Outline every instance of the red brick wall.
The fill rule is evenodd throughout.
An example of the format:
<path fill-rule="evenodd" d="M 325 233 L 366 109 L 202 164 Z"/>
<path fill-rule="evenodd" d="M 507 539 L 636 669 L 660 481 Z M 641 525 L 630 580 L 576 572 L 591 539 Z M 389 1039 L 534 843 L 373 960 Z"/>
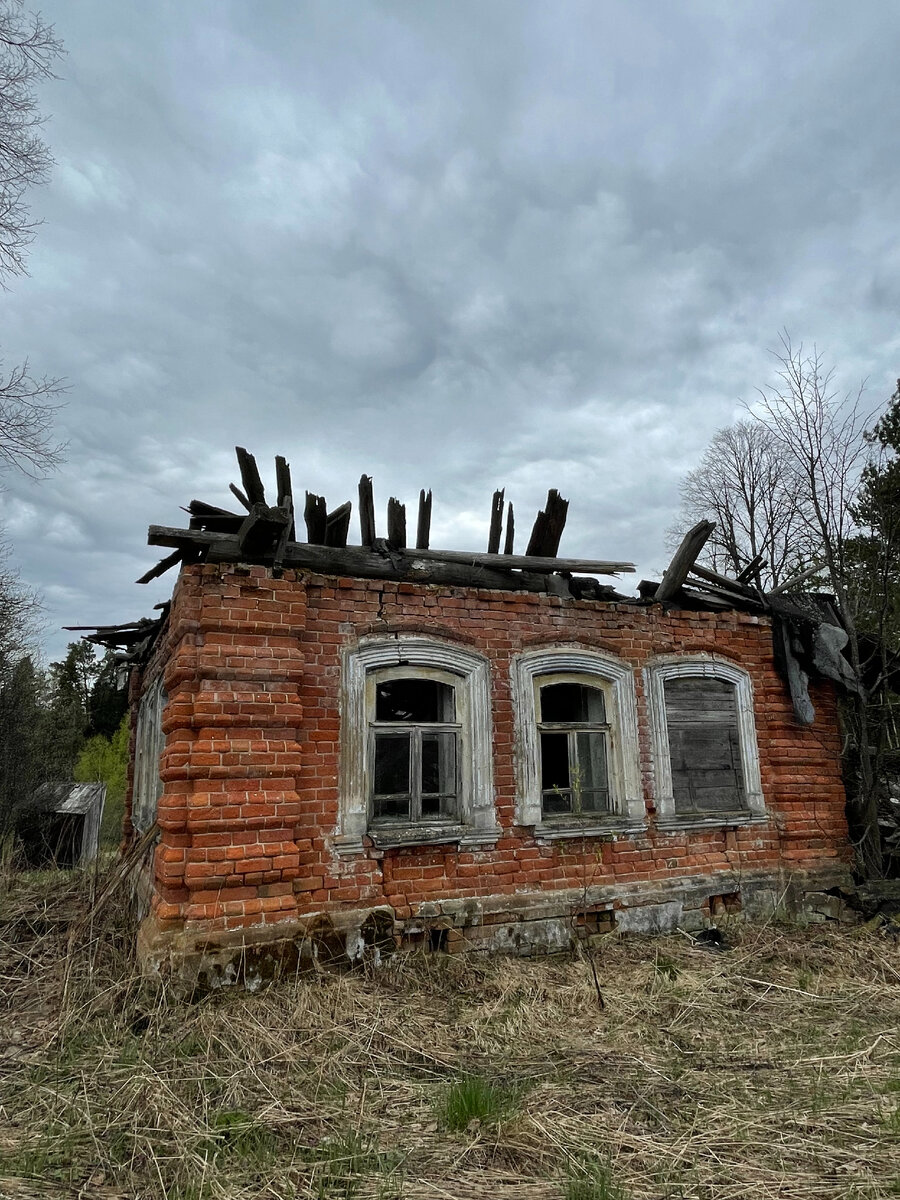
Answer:
<path fill-rule="evenodd" d="M 235 929 L 284 921 L 312 912 L 390 904 L 402 920 L 422 902 L 440 897 L 484 896 L 615 882 L 625 884 L 762 868 L 807 869 L 847 861 L 848 845 L 834 696 L 830 685 L 812 689 L 818 717 L 810 729 L 797 726 L 786 689 L 774 670 L 768 621 L 742 613 L 701 613 L 573 600 L 548 596 L 285 573 L 279 580 L 263 567 L 194 565 L 184 568 L 175 593 L 168 628 L 140 684 L 143 689 L 163 669 L 168 701 L 163 720 L 166 739 L 152 918 L 158 931 Z M 742 665 L 752 676 L 763 788 L 771 820 L 763 825 L 663 833 L 654 830 L 648 716 L 640 671 L 636 671 L 641 758 L 649 825 L 643 836 L 538 844 L 528 830 L 515 827 L 514 725 L 510 687 L 510 659 L 521 651 L 556 644 L 602 649 L 641 667 L 655 654 L 713 652 Z M 490 658 L 494 728 L 494 780 L 501 837 L 491 849 L 459 852 L 452 846 L 394 849 L 379 855 L 337 856 L 331 840 L 338 821 L 340 738 L 340 649 L 369 633 L 421 632 L 474 649 Z"/>

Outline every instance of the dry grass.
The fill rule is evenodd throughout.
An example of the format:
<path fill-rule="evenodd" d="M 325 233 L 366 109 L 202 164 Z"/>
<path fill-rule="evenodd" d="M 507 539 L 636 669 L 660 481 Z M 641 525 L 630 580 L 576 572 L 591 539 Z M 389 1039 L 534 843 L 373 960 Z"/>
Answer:
<path fill-rule="evenodd" d="M 600 1012 L 588 963 L 568 956 L 541 961 L 408 957 L 377 973 L 304 977 L 254 996 L 233 992 L 184 1003 L 149 995 L 135 979 L 128 955 L 132 931 L 108 918 L 96 929 L 84 921 L 67 957 L 69 932 L 84 912 L 85 885 L 70 876 L 20 878 L 1 901 L 0 974 L 5 1011 L 0 1019 L 0 1196 L 98 1198 L 392 1200 L 512 1200 L 869 1200 L 900 1195 L 900 950 L 874 931 L 833 927 L 743 929 L 732 953 L 701 953 L 683 936 L 652 940 L 610 938 L 594 956 L 607 1007 Z M 446 1105 L 475 1079 L 507 1101 L 452 1130 Z"/>

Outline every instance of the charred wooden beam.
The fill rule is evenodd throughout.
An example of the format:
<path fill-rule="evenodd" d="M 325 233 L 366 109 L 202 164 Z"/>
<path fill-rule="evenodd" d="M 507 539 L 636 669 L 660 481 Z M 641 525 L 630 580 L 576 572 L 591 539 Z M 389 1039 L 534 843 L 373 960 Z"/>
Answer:
<path fill-rule="evenodd" d="M 252 507 L 251 503 L 245 494 L 234 484 L 230 482 L 229 489 L 247 511 Z"/>
<path fill-rule="evenodd" d="M 487 552 L 493 554 L 498 554 L 500 547 L 504 506 L 504 489 L 494 491 L 492 499 L 491 514 Z"/>
<path fill-rule="evenodd" d="M 189 504 L 185 510 L 192 516 L 199 517 L 235 517 L 238 515 L 229 511 L 194 498 Z"/>
<path fill-rule="evenodd" d="M 159 577 L 169 570 L 172 567 L 181 562 L 184 551 L 181 549 L 176 549 L 173 553 L 167 556 L 149 570 L 136 581 L 139 584 L 146 584 Z"/>
<path fill-rule="evenodd" d="M 456 565 L 495 573 L 519 571 L 530 574 L 548 574 L 563 571 L 585 574 L 614 575 L 635 570 L 634 563 L 603 560 L 586 560 L 517 555 L 493 555 L 463 551 L 412 549 L 393 557 L 404 566 L 411 563 Z M 230 554 L 233 561 L 241 561 L 237 539 L 229 535 L 151 526 L 148 535 L 148 544 L 177 547 L 205 547 Z M 389 566 L 387 572 L 379 571 L 376 577 L 390 577 L 390 562 L 385 556 L 361 547 L 344 547 L 339 554 L 335 551 L 334 563 L 365 563 L 369 557 Z M 286 550 L 285 563 L 299 565 L 308 562 L 317 570 L 321 559 L 316 544 L 291 543 Z"/>
<path fill-rule="evenodd" d="M 244 448 L 239 446 L 235 449 L 241 475 L 244 491 L 251 504 L 266 504 L 265 492 L 254 456 Z"/>
<path fill-rule="evenodd" d="M 370 546 L 375 542 L 376 533 L 372 478 L 364 474 L 360 478 L 358 489 L 359 503 L 359 513 L 361 540 L 362 546 Z"/>
<path fill-rule="evenodd" d="M 293 497 L 290 465 L 283 456 L 276 456 L 275 461 L 277 489 L 277 503 L 279 507 L 289 508 L 291 513 L 291 522 L 287 536 L 289 540 L 293 540 L 295 536 L 293 513 Z"/>
<path fill-rule="evenodd" d="M 565 525 L 569 502 L 561 497 L 556 489 L 550 489 L 545 506 L 537 515 L 526 551 L 526 555 L 550 557 L 556 555 Z"/>
<path fill-rule="evenodd" d="M 392 547 L 402 549 L 406 548 L 406 513 L 405 506 L 393 497 L 389 497 L 387 511 L 387 521 L 388 541 Z"/>
<path fill-rule="evenodd" d="M 287 546 L 294 538 L 294 523 L 293 502 L 291 494 L 285 494 L 283 504 L 279 505 L 288 515 L 288 519 L 278 537 L 273 555 L 273 567 L 276 574 L 280 576 Z"/>
<path fill-rule="evenodd" d="M 736 577 L 739 582 L 744 583 L 754 579 L 758 585 L 760 581 L 760 573 L 767 564 L 767 560 L 761 551 L 740 571 Z"/>
<path fill-rule="evenodd" d="M 821 563 L 790 577 L 776 587 L 770 590 L 766 595 L 773 596 L 777 596 L 782 594 L 810 579 L 823 570 L 823 565 Z"/>
<path fill-rule="evenodd" d="M 261 557 L 274 552 L 275 546 L 290 521 L 290 510 L 285 507 L 270 508 L 264 504 L 254 504 L 237 533 L 237 541 L 239 550 L 242 555 L 253 558 Z"/>
<path fill-rule="evenodd" d="M 515 526 L 513 503 L 509 502 L 507 506 L 506 533 L 504 547 L 504 555 L 511 556 L 514 552 Z"/>
<path fill-rule="evenodd" d="M 660 602 L 671 600 L 681 589 L 698 556 L 715 528 L 715 523 L 703 520 L 687 532 L 671 561 L 655 594 L 655 599 Z"/>
<path fill-rule="evenodd" d="M 325 546 L 340 547 L 346 547 L 352 508 L 352 504 L 349 500 L 327 515 L 324 541 Z"/>
<path fill-rule="evenodd" d="M 739 596 L 744 596 L 753 600 L 758 599 L 758 593 L 755 589 L 734 579 L 695 563 L 690 569 L 690 574 L 708 583 L 730 591 Z"/>
<path fill-rule="evenodd" d="M 421 550 L 429 547 L 432 506 L 432 493 L 430 488 L 426 494 L 424 489 L 420 491 L 418 509 L 416 544 L 416 548 Z"/>
<path fill-rule="evenodd" d="M 308 542 L 317 545 L 324 544 L 327 520 L 327 514 L 325 498 L 307 491 L 306 496 L 304 514 Z"/>

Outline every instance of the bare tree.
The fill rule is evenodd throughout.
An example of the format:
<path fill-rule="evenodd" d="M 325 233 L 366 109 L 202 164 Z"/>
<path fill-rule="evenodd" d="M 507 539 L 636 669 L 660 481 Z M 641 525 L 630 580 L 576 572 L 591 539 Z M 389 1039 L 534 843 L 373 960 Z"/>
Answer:
<path fill-rule="evenodd" d="M 760 555 L 765 562 L 759 575 L 764 586 L 771 587 L 806 567 L 811 552 L 801 490 L 796 487 L 793 462 L 785 457 L 773 431 L 757 419 L 745 419 L 716 432 L 698 466 L 686 476 L 680 488 L 682 507 L 677 528 L 669 536 L 677 544 L 684 529 L 705 518 L 715 522 L 716 527 L 705 548 L 703 558 L 717 572 L 737 574 Z"/>
<path fill-rule="evenodd" d="M 853 393 L 840 394 L 834 386 L 834 371 L 826 366 L 816 348 L 807 353 L 801 345 L 795 347 L 786 333 L 776 354 L 778 385 L 760 391 L 756 410 L 776 442 L 779 455 L 789 464 L 801 503 L 799 509 L 809 543 L 816 545 L 849 638 L 848 651 L 858 681 L 869 678 L 871 650 L 863 643 L 858 622 L 862 598 L 854 549 L 859 531 L 855 514 L 861 479 L 870 456 L 870 440 L 865 434 L 875 421 L 879 410 L 867 410 L 863 403 L 863 385 Z M 857 841 L 857 861 L 862 872 L 869 877 L 881 874 L 881 852 L 878 816 L 877 746 L 872 736 L 870 696 L 864 691 L 849 698 L 845 708 L 858 761 L 857 778 L 849 801 Z M 900 546 L 883 544 L 881 552 L 889 566 Z"/>
<path fill-rule="evenodd" d="M 53 75 L 53 65 L 64 50 L 41 16 L 24 10 L 22 0 L 0 0 L 0 287 L 6 288 L 9 276 L 25 273 L 27 250 L 37 230 L 26 200 L 29 188 L 46 182 L 53 159 L 40 133 L 43 118 L 37 105 L 36 84 Z M 27 362 L 0 374 L 0 466 L 16 466 L 31 474 L 39 474 L 58 463 L 62 448 L 53 442 L 52 423 L 61 390 L 60 380 L 31 376 Z"/>

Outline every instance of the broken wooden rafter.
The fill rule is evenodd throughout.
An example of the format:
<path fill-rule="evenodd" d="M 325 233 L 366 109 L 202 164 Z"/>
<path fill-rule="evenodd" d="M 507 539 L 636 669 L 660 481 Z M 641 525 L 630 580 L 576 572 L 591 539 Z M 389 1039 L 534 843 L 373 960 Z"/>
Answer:
<path fill-rule="evenodd" d="M 241 554 L 253 558 L 262 557 L 273 552 L 286 526 L 290 524 L 291 514 L 288 507 L 269 507 L 263 503 L 255 503 L 236 534 L 238 547 Z"/>
<path fill-rule="evenodd" d="M 493 492 L 487 552 L 493 554 L 499 553 L 502 528 L 504 505 L 504 489 Z"/>
<path fill-rule="evenodd" d="M 352 503 L 348 500 L 326 516 L 324 540 L 324 545 L 332 547 L 346 547 L 352 510 Z"/>
<path fill-rule="evenodd" d="M 786 592 L 813 577 L 824 569 L 824 565 L 820 563 L 789 578 L 769 591 L 766 595 L 773 596 L 777 596 Z"/>
<path fill-rule="evenodd" d="M 504 547 L 504 555 L 511 556 L 514 552 L 515 526 L 513 503 L 509 501 L 507 506 L 506 533 Z"/>
<path fill-rule="evenodd" d="M 397 549 L 404 549 L 406 545 L 406 506 L 393 497 L 389 497 L 387 511 L 387 539 L 390 545 Z"/>
<path fill-rule="evenodd" d="M 184 551 L 180 547 L 164 558 L 149 570 L 136 581 L 139 584 L 146 584 L 161 576 L 171 568 L 182 561 Z"/>
<path fill-rule="evenodd" d="M 370 476 L 363 474 L 360 479 L 358 487 L 361 545 L 370 546 L 375 542 L 376 532 L 372 480 Z"/>
<path fill-rule="evenodd" d="M 290 508 L 291 518 L 290 526 L 287 532 L 287 540 L 294 540 L 295 536 L 293 513 L 293 497 L 290 465 L 283 456 L 276 456 L 275 460 L 277 493 L 277 507 Z"/>
<path fill-rule="evenodd" d="M 430 489 L 426 493 L 424 489 L 420 491 L 418 507 L 416 542 L 416 549 L 420 550 L 429 549 L 432 504 L 432 493 Z"/>
<path fill-rule="evenodd" d="M 304 512 L 304 517 L 307 533 L 307 539 L 310 544 L 324 545 L 327 520 L 326 502 L 324 497 L 307 491 Z"/>
<path fill-rule="evenodd" d="M 671 561 L 655 594 L 654 599 L 659 602 L 671 601 L 683 586 L 698 556 L 715 528 L 715 523 L 703 520 L 687 532 Z"/>
<path fill-rule="evenodd" d="M 749 563 L 735 576 L 740 583 L 747 583 L 752 580 L 756 580 L 757 586 L 760 582 L 760 573 L 767 564 L 767 560 L 762 551 L 754 556 Z"/>
<path fill-rule="evenodd" d="M 710 569 L 695 563 L 690 569 L 690 574 L 702 581 L 730 591 L 739 596 L 754 600 L 759 600 L 759 594 L 755 588 L 730 577 L 721 574 Z"/>
<path fill-rule="evenodd" d="M 245 494 L 234 484 L 230 482 L 229 488 L 232 493 L 246 510 L 249 511 L 251 507 L 251 503 Z"/>
<path fill-rule="evenodd" d="M 244 491 L 251 504 L 266 504 L 265 492 L 256 462 L 255 457 L 242 447 L 238 446 L 235 450 L 241 475 Z"/>
<path fill-rule="evenodd" d="M 556 555 L 565 525 L 569 502 L 561 497 L 556 489 L 550 489 L 544 509 L 538 512 L 526 551 L 526 556 L 552 557 Z"/>
<path fill-rule="evenodd" d="M 541 556 L 487 554 L 462 551 L 411 549 L 396 557 L 405 562 L 442 563 L 494 571 L 520 571 L 542 574 L 564 571 L 581 574 L 615 575 L 636 570 L 633 563 L 602 560 L 564 559 Z M 351 562 L 365 563 L 370 557 L 384 564 L 385 556 L 363 547 L 325 547 L 318 544 L 289 543 L 285 556 L 285 565 L 310 565 L 311 569 L 322 570 L 322 563 L 331 556 L 335 559 L 332 573 L 353 573 L 345 568 Z M 233 562 L 241 560 L 236 536 L 158 526 L 149 528 L 148 544 L 177 547 L 193 546 L 215 552 L 219 561 L 227 561 L 221 556 L 230 554 Z"/>

